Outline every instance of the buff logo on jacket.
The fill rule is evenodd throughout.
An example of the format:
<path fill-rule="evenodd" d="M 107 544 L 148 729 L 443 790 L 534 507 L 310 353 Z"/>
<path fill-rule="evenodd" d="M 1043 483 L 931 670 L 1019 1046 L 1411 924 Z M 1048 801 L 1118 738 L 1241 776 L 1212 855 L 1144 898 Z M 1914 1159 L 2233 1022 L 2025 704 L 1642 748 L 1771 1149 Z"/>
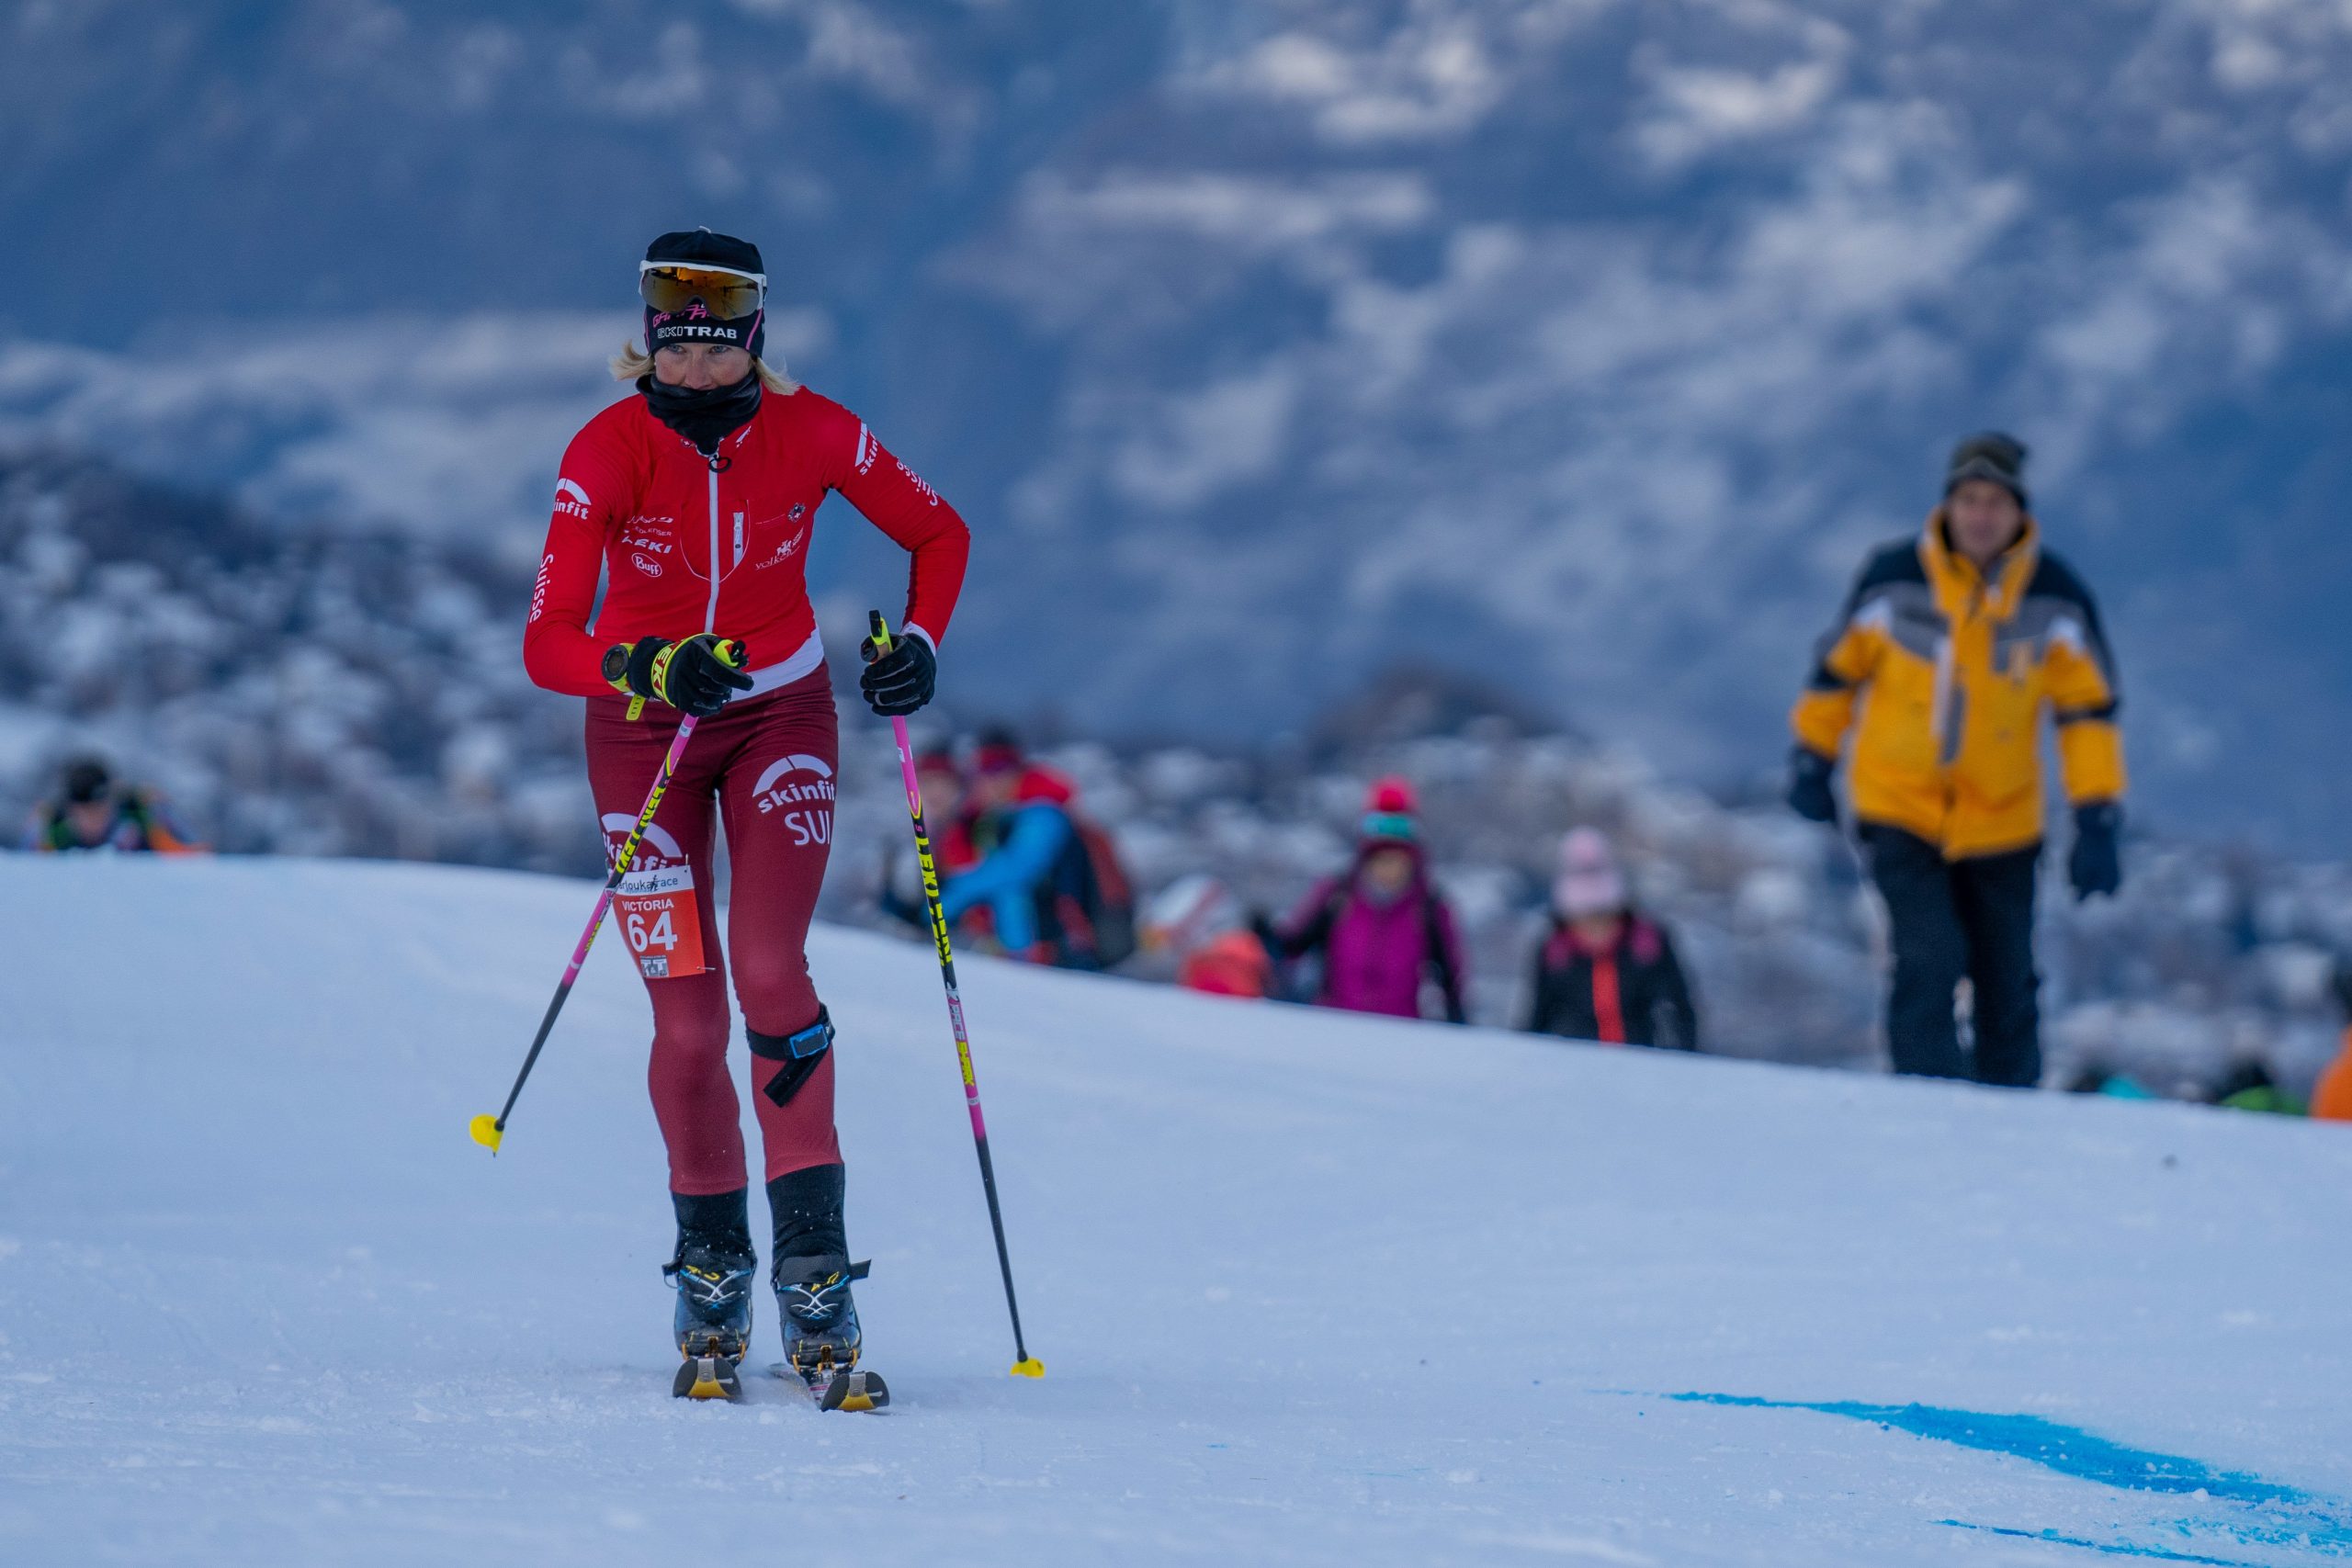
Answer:
<path fill-rule="evenodd" d="M 1864 822 L 1902 829 L 1956 860 L 2007 852 L 2040 841 L 2045 822 L 2039 720 L 2046 706 L 2057 723 L 2064 791 L 2075 805 L 2120 798 L 2127 780 L 2117 717 L 2120 693 L 2092 596 L 2073 570 L 2040 545 L 2038 525 L 2029 516 L 2019 539 L 1984 572 L 1950 547 L 1939 509 L 1919 539 L 1882 548 L 1866 565 L 1792 716 L 1798 741 L 1820 756 L 1836 758 L 1849 728 L 1855 731 L 1850 781 L 1856 815 Z"/>

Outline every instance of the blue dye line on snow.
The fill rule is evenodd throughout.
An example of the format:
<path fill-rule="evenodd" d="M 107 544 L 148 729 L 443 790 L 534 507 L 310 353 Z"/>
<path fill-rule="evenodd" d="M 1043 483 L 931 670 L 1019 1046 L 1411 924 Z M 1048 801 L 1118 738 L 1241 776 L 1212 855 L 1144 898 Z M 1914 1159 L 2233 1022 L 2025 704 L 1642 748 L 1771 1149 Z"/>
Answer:
<path fill-rule="evenodd" d="M 2319 1501 L 2306 1493 L 2246 1473 L 2216 1472 L 2198 1461 L 2128 1447 L 2087 1431 L 2028 1415 L 1996 1415 L 1916 1404 L 1883 1405 L 1853 1402 L 1813 1402 L 1687 1392 L 1665 1396 L 1675 1401 L 1750 1408 L 1804 1410 L 1870 1422 L 1961 1447 L 2019 1458 L 2071 1476 L 2121 1489 L 2183 1495 L 2203 1492 L 2212 1497 L 2246 1504 L 2310 1507 Z"/>
<path fill-rule="evenodd" d="M 2352 1525 L 2321 1511 L 2287 1516 L 2271 1515 L 2272 1523 L 2259 1524 L 2244 1521 L 2177 1520 L 2174 1527 L 2185 1539 L 2199 1530 L 2217 1531 L 2240 1546 L 2267 1546 L 2310 1553 L 2334 1560 L 2352 1558 Z"/>
<path fill-rule="evenodd" d="M 1745 1408 L 1802 1410 L 1863 1421 L 1963 1448 L 2021 1459 L 2065 1475 L 2120 1489 L 2175 1495 L 2197 1495 L 2250 1506 L 2261 1522 L 2239 1515 L 2227 1520 L 2180 1521 L 2177 1528 L 2184 1538 L 2203 1530 L 2224 1536 L 2241 1546 L 2265 1546 L 2312 1551 L 2335 1561 L 2352 1557 L 2352 1512 L 2340 1503 L 2242 1472 L 2221 1472 L 2192 1459 L 2129 1447 L 2091 1432 L 2032 1416 L 1986 1414 L 1917 1404 L 1883 1405 L 1848 1401 L 1800 1401 L 1695 1392 L 1664 1395 L 1672 1401 Z M 2240 1561 L 2122 1541 L 2105 1543 L 2043 1531 L 1943 1520 L 1945 1526 L 2071 1546 L 2109 1554 L 2231 1568 L 2257 1568 Z"/>
<path fill-rule="evenodd" d="M 2122 1542 L 2106 1543 L 2064 1535 L 2051 1529 L 2036 1531 L 1946 1519 L 1938 1522 L 1943 1526 L 2005 1537 L 2067 1546 L 2108 1554 L 2222 1568 L 2264 1568 L 2260 1563 Z"/>

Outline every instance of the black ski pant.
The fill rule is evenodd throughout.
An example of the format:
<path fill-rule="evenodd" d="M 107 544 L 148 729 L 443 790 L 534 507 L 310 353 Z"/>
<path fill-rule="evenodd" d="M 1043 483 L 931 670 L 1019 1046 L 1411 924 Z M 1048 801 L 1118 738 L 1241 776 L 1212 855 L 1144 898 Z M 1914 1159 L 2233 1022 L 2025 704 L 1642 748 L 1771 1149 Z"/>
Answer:
<path fill-rule="evenodd" d="M 1866 824 L 1860 829 L 1872 876 L 1889 908 L 1894 964 L 1886 1027 L 1896 1073 L 1975 1079 L 1989 1084 L 2030 1088 L 2040 1080 L 2041 1063 L 2038 1033 L 2038 979 L 2032 953 L 2033 910 L 2040 845 L 1990 856 L 1948 862 L 1936 846 L 1898 829 Z M 1955 1018 L 1956 988 L 1964 976 L 1973 983 L 1973 1075 L 1961 1050 Z"/>

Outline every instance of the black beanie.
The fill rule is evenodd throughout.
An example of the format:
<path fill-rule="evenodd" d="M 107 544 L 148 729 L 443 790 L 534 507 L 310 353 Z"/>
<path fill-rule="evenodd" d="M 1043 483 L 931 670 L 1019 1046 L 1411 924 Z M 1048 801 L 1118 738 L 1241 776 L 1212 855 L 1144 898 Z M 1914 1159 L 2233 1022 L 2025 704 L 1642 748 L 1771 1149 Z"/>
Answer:
<path fill-rule="evenodd" d="M 2030 505 L 2022 475 L 2029 449 L 2015 438 L 2000 432 L 1988 432 L 1971 436 L 1959 444 L 1951 455 L 1944 491 L 1947 499 L 1962 482 L 1984 479 L 2008 490 L 2022 509 Z"/>
<path fill-rule="evenodd" d="M 691 343 L 708 343 L 744 348 L 755 357 L 762 356 L 764 341 L 764 309 L 748 317 L 721 319 L 692 306 L 686 312 L 662 313 L 645 308 L 645 347 L 649 354 Z M 712 266 L 763 276 L 765 271 L 758 248 L 748 242 L 703 228 L 663 234 L 648 246 L 644 261 L 655 264 Z"/>
<path fill-rule="evenodd" d="M 74 804 L 92 804 L 104 799 L 112 791 L 113 782 L 110 771 L 104 761 L 94 756 L 82 756 L 68 761 L 62 770 L 62 795 L 67 802 Z"/>

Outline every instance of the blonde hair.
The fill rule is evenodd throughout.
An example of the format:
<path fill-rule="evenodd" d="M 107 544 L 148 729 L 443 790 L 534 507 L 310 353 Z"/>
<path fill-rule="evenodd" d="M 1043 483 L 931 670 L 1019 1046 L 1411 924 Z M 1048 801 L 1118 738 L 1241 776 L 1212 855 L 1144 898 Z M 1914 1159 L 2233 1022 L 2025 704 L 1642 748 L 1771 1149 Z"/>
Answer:
<path fill-rule="evenodd" d="M 654 358 L 635 343 L 625 343 L 623 349 L 609 361 L 614 379 L 632 381 L 654 374 Z M 772 365 L 763 357 L 753 356 L 753 365 L 764 389 L 779 395 L 790 395 L 799 390 L 799 384 L 791 378 L 780 360 Z"/>

